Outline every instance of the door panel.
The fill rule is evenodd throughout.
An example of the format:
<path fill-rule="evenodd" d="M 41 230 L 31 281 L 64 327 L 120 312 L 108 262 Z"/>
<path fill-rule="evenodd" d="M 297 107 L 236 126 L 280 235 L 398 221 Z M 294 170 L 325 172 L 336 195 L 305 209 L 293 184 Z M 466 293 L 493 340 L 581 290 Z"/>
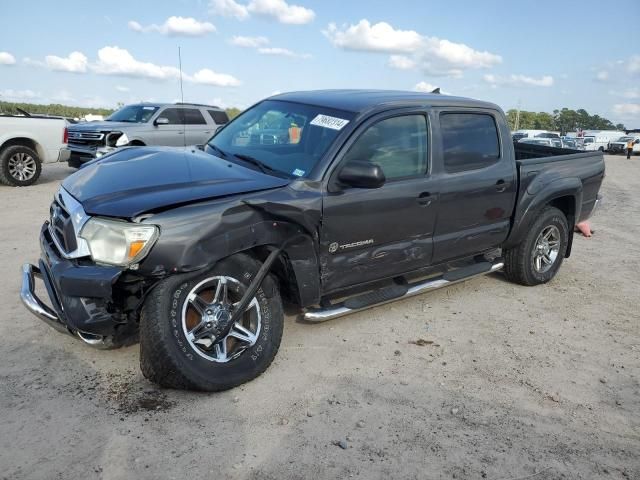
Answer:
<path fill-rule="evenodd" d="M 499 246 L 508 235 L 517 186 L 515 163 L 512 157 L 500 149 L 500 136 L 494 115 L 484 112 L 444 112 L 439 114 L 439 129 L 442 142 L 442 158 L 443 170 L 439 176 L 440 193 L 437 225 L 435 229 L 433 262 L 436 263 L 476 253 Z"/>
<path fill-rule="evenodd" d="M 320 247 L 323 287 L 326 292 L 357 284 L 402 274 L 429 264 L 432 256 L 432 238 L 436 215 L 437 199 L 436 183 L 427 175 L 428 137 L 426 116 L 414 113 L 372 120 L 362 127 L 334 172 L 334 178 L 338 176 L 342 166 L 352 161 L 370 161 L 379 165 L 388 179 L 382 187 L 374 189 L 342 187 L 335 190 L 328 188 L 323 200 L 323 216 Z"/>

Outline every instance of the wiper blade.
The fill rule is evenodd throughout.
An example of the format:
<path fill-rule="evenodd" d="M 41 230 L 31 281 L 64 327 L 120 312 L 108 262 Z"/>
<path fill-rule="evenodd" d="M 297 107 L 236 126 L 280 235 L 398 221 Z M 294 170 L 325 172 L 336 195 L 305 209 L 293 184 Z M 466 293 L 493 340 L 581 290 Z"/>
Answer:
<path fill-rule="evenodd" d="M 264 173 L 274 173 L 272 172 L 280 173 L 279 171 L 260 161 L 254 157 L 247 155 L 235 153 L 233 155 L 238 158 L 257 167 Z"/>
<path fill-rule="evenodd" d="M 210 143 L 209 142 L 208 146 L 218 153 L 222 158 L 227 158 L 228 154 L 218 147 Z"/>

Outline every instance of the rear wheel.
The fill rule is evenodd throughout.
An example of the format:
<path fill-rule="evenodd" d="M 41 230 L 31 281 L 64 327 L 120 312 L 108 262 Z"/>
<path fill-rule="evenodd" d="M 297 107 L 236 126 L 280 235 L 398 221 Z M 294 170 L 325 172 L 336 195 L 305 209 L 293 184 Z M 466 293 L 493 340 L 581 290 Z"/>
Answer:
<path fill-rule="evenodd" d="M 505 273 L 508 279 L 514 282 L 530 286 L 545 283 L 551 280 L 559 269 L 566 253 L 569 232 L 567 219 L 561 210 L 553 207 L 547 207 L 541 212 L 523 241 L 515 247 L 505 252 Z"/>
<path fill-rule="evenodd" d="M 15 145 L 5 148 L 0 154 L 0 182 L 10 186 L 27 186 L 32 184 L 39 178 L 41 171 L 41 162 L 36 152 L 30 148 L 22 145 Z"/>
<path fill-rule="evenodd" d="M 163 386 L 174 388 L 213 391 L 229 389 L 255 378 L 266 370 L 276 355 L 282 336 L 284 320 L 282 305 L 276 282 L 268 275 L 240 319 L 232 324 L 231 318 L 237 305 L 260 267 L 260 263 L 248 255 L 237 254 L 220 262 L 209 271 L 193 275 L 176 275 L 165 280 L 156 286 L 145 302 L 140 320 L 140 363 L 144 377 Z"/>

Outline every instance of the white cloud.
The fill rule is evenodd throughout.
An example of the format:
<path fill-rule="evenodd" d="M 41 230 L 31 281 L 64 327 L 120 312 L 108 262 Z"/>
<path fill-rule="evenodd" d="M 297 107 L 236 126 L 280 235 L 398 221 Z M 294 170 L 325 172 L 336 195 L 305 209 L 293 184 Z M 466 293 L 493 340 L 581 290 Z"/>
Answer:
<path fill-rule="evenodd" d="M 606 82 L 609 78 L 609 72 L 605 70 L 604 70 L 597 72 L 596 77 L 595 77 L 597 81 L 604 82 Z"/>
<path fill-rule="evenodd" d="M 117 85 L 116 84 L 115 88 L 117 91 L 125 93 L 130 91 L 130 88 L 125 86 Z"/>
<path fill-rule="evenodd" d="M 87 71 L 88 63 L 88 59 L 83 53 L 76 51 L 70 53 L 67 57 L 61 57 L 54 55 L 46 55 L 45 60 L 46 66 L 52 70 L 69 72 L 74 73 L 84 73 Z"/>
<path fill-rule="evenodd" d="M 513 74 L 505 77 L 491 74 L 483 75 L 483 80 L 493 86 L 506 86 L 519 87 L 526 86 L 547 87 L 551 87 L 554 83 L 553 77 L 548 75 L 537 78 L 521 75 L 517 75 Z"/>
<path fill-rule="evenodd" d="M 419 68 L 424 72 L 433 75 L 445 75 L 459 77 L 465 69 L 487 68 L 502 62 L 501 56 L 485 51 L 476 50 L 462 43 L 457 43 L 435 37 L 429 37 L 412 30 L 400 30 L 385 22 L 371 24 L 368 20 L 364 19 L 354 25 L 344 25 L 340 27 L 331 22 L 323 33 L 335 47 L 347 50 L 397 54 L 391 56 L 388 64 L 394 68 L 406 69 Z"/>
<path fill-rule="evenodd" d="M 305 54 L 297 53 L 289 49 L 280 47 L 266 47 L 270 43 L 269 39 L 263 36 L 254 37 L 238 36 L 234 36 L 229 41 L 230 44 L 245 48 L 252 48 L 256 49 L 258 53 L 265 55 L 282 56 L 293 58 L 300 58 L 304 59 L 311 58 L 311 54 Z"/>
<path fill-rule="evenodd" d="M 288 4 L 285 0 L 251 0 L 247 5 L 239 3 L 234 0 L 211 0 L 209 4 L 209 13 L 226 17 L 234 17 L 239 20 L 245 20 L 252 14 L 277 20 L 279 22 L 285 24 L 306 24 L 312 22 L 315 17 L 315 12 L 308 8 L 297 5 Z"/>
<path fill-rule="evenodd" d="M 438 87 L 432 84 L 422 81 L 420 82 L 414 86 L 413 90 L 419 92 L 430 93 Z"/>
<path fill-rule="evenodd" d="M 640 72 L 640 55 L 632 55 L 626 63 L 626 67 L 628 72 L 632 74 L 639 74 Z"/>
<path fill-rule="evenodd" d="M 15 57 L 11 54 L 9 52 L 1 51 L 0 52 L 0 65 L 12 65 L 16 63 Z"/>
<path fill-rule="evenodd" d="M 286 48 L 274 47 L 264 48 L 258 48 L 258 52 L 265 55 L 269 55 L 284 56 L 294 58 L 299 58 L 306 59 L 312 56 L 309 54 L 302 54 L 296 53 Z"/>
<path fill-rule="evenodd" d="M 297 5 L 290 5 L 284 0 L 252 0 L 247 7 L 248 11 L 257 15 L 268 17 L 275 19 L 281 23 L 288 24 L 306 24 L 312 22 L 316 16 L 313 10 Z"/>
<path fill-rule="evenodd" d="M 137 60 L 125 49 L 120 48 L 116 46 L 108 46 L 101 48 L 98 52 L 98 60 L 92 67 L 96 73 L 108 75 L 117 75 L 135 77 L 143 77 L 162 80 L 174 78 L 179 78 L 179 69 L 175 67 L 165 66 L 161 66 L 148 62 L 142 62 Z"/>
<path fill-rule="evenodd" d="M 243 20 L 249 17 L 249 13 L 247 7 L 232 0 L 211 0 L 209 4 L 209 12 L 214 15 L 218 15 L 226 17 L 234 17 L 239 20 Z"/>
<path fill-rule="evenodd" d="M 389 59 L 389 65 L 390 67 L 402 70 L 408 70 L 416 68 L 416 61 L 413 59 L 404 55 L 391 55 Z"/>
<path fill-rule="evenodd" d="M 623 104 L 616 104 L 613 108 L 613 112 L 619 115 L 627 117 L 633 117 L 640 116 L 640 104 L 636 103 L 627 103 Z"/>
<path fill-rule="evenodd" d="M 364 19 L 357 24 L 339 29 L 335 23 L 330 23 L 323 33 L 331 42 L 334 46 L 348 50 L 400 53 L 412 53 L 419 49 L 423 43 L 424 37 L 413 30 L 396 30 L 389 23 L 381 22 L 371 25 L 368 20 Z"/>
<path fill-rule="evenodd" d="M 230 87 L 237 86 L 241 84 L 239 80 L 231 75 L 218 73 L 206 68 L 198 71 L 192 77 L 188 77 L 188 80 L 195 83 L 223 87 Z"/>
<path fill-rule="evenodd" d="M 201 22 L 192 17 L 170 16 L 162 25 L 152 24 L 144 26 L 136 21 L 129 21 L 128 26 L 131 30 L 142 33 L 156 32 L 170 36 L 203 36 L 209 33 L 216 31 L 216 27 L 210 22 Z"/>
<path fill-rule="evenodd" d="M 0 91 L 0 100 L 8 101 L 14 101 L 31 100 L 41 98 L 41 94 L 28 89 L 23 90 L 5 89 Z"/>
<path fill-rule="evenodd" d="M 256 37 L 240 36 L 234 36 L 229 41 L 231 45 L 247 48 L 258 48 L 263 46 L 269 44 L 268 38 L 261 36 Z"/>

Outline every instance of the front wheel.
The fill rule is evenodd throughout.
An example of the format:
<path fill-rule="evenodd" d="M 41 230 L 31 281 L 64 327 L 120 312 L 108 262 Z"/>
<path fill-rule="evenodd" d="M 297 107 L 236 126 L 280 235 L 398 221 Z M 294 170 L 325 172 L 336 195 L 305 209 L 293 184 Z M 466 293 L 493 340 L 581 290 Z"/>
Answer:
<path fill-rule="evenodd" d="M 237 254 L 220 262 L 207 272 L 195 274 L 176 275 L 160 282 L 144 302 L 140 322 L 140 365 L 145 378 L 166 387 L 192 390 L 215 391 L 229 389 L 255 378 L 266 370 L 277 353 L 283 332 L 284 316 L 280 295 L 275 280 L 268 275 L 239 320 L 231 324 L 232 313 L 260 267 L 260 263 L 248 255 Z"/>
<path fill-rule="evenodd" d="M 505 252 L 505 274 L 510 281 L 529 286 L 536 285 L 548 282 L 555 276 L 561 265 L 567 250 L 569 232 L 567 219 L 563 212 L 553 207 L 547 207 L 541 212 L 524 239 L 519 245 Z"/>

